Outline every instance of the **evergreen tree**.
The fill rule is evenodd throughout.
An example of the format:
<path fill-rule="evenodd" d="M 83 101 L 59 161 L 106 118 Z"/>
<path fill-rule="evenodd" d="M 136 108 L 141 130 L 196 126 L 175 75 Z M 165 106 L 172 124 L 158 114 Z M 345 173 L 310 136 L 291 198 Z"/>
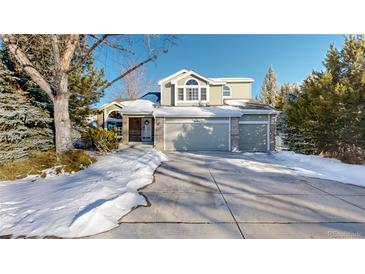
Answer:
<path fill-rule="evenodd" d="M 44 151 L 53 147 L 54 141 L 54 128 L 52 116 L 53 116 L 53 105 L 49 98 L 23 71 L 17 64 L 5 47 L 0 53 L 1 75 L 0 79 L 1 83 L 0 106 L 0 145 L 1 151 L 0 160 L 9 160 L 26 156 L 30 153 L 39 150 Z M 96 90 L 106 83 L 103 77 L 103 70 L 95 68 L 94 64 L 95 58 L 90 55 L 84 63 L 69 74 L 70 103 L 69 105 L 73 130 L 74 142 L 80 135 L 76 131 L 83 131 L 87 126 L 87 116 L 93 114 L 92 105 L 98 102 L 103 93 Z M 42 45 L 39 40 L 34 40 L 34 42 L 27 44 L 27 53 L 34 58 L 38 58 L 39 49 Z M 86 46 L 86 41 L 83 39 L 76 50 L 75 56 L 72 62 L 78 62 L 79 59 Z M 47 57 L 47 51 L 43 51 L 42 61 L 47 65 L 47 58 L 52 58 L 50 54 Z M 14 126 L 12 131 L 5 132 L 13 126 Z M 37 120 L 32 122 L 31 118 Z M 9 120 L 9 117 L 14 117 Z M 36 139 L 38 135 L 39 140 Z"/>
<path fill-rule="evenodd" d="M 290 100 L 286 108 L 286 112 L 288 116 L 288 125 L 294 132 L 303 137 L 304 143 L 297 142 L 291 145 L 293 149 L 307 153 L 320 153 L 338 158 L 348 162 L 363 162 L 365 158 L 365 41 L 363 36 L 350 36 L 346 37 L 343 49 L 338 50 L 333 46 L 330 47 L 324 62 L 325 70 L 318 72 L 314 72 L 303 82 L 303 90 L 294 100 Z"/>
<path fill-rule="evenodd" d="M 69 81 L 70 99 L 69 104 L 70 116 L 73 128 L 79 131 L 84 131 L 87 127 L 87 116 L 97 113 L 92 109 L 92 105 L 99 102 L 101 97 L 104 95 L 102 90 L 99 89 L 107 82 L 104 79 L 104 70 L 96 68 L 94 64 L 95 60 L 94 56 L 90 55 L 84 62 L 83 65 L 78 67 L 69 74 Z M 83 55 L 82 53 L 87 50 L 87 46 L 86 37 L 80 39 L 79 45 L 76 49 L 74 59 L 73 57 L 72 64 L 77 63 Z"/>
<path fill-rule="evenodd" d="M 5 49 L 0 52 L 0 162 L 4 162 L 23 157 L 34 151 L 42 151 L 47 150 L 53 147 L 53 141 L 52 120 L 48 106 L 42 101 L 41 90 L 31 83 L 24 83 L 24 79 L 22 79 L 14 72 L 6 66 L 12 64 Z"/>
<path fill-rule="evenodd" d="M 258 99 L 263 103 L 266 104 L 273 106 L 275 105 L 275 101 L 276 95 L 278 91 L 278 87 L 277 82 L 276 75 L 273 69 L 272 65 L 271 64 L 265 76 L 264 80 L 263 85 L 261 88 Z"/>

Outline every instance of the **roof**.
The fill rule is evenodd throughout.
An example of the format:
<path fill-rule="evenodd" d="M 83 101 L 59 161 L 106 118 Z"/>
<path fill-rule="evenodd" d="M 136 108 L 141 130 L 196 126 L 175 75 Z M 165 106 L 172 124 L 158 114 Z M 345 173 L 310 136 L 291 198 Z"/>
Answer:
<path fill-rule="evenodd" d="M 140 97 L 140 99 L 148 100 L 154 103 L 158 103 L 159 105 L 161 96 L 160 92 L 149 92 Z"/>
<path fill-rule="evenodd" d="M 238 77 L 234 78 L 209 78 L 212 80 L 216 82 L 220 81 L 223 82 L 246 82 L 250 83 L 254 82 L 254 79 L 252 78 L 241 77 Z"/>
<path fill-rule="evenodd" d="M 254 78 L 240 77 L 229 77 L 213 78 L 209 78 L 202 75 L 192 70 L 189 70 L 183 69 L 173 74 L 158 81 L 159 86 L 160 85 L 165 82 L 167 82 L 173 78 L 172 82 L 174 83 L 188 75 L 194 75 L 204 80 L 213 85 L 219 85 L 226 84 L 226 82 L 231 82 L 229 83 L 236 82 L 243 82 L 250 83 L 254 82 Z"/>
<path fill-rule="evenodd" d="M 209 83 L 210 83 L 214 82 L 208 78 L 205 77 L 200 74 L 195 72 L 191 70 L 187 72 L 174 79 L 174 80 L 170 82 L 175 83 L 180 80 L 184 78 L 189 75 L 194 75 L 199 78 L 200 78 Z"/>
<path fill-rule="evenodd" d="M 152 113 L 154 110 L 156 105 L 152 102 L 148 100 L 138 99 L 137 100 L 129 101 L 125 101 L 120 103 L 120 104 L 122 107 L 121 113 Z"/>
<path fill-rule="evenodd" d="M 153 113 L 154 117 L 238 117 L 243 116 L 239 108 L 228 106 L 217 106 L 215 107 L 160 107 L 156 109 Z"/>
<path fill-rule="evenodd" d="M 281 113 L 269 105 L 265 104 L 253 99 L 226 99 L 228 100 L 224 100 L 224 103 L 230 106 L 232 106 L 236 107 L 244 114 L 276 114 Z"/>
<path fill-rule="evenodd" d="M 184 69 L 181 70 L 175 73 L 160 80 L 158 82 L 159 85 L 163 83 L 164 82 L 168 81 L 168 80 L 177 76 L 184 73 L 188 72 L 188 70 Z"/>

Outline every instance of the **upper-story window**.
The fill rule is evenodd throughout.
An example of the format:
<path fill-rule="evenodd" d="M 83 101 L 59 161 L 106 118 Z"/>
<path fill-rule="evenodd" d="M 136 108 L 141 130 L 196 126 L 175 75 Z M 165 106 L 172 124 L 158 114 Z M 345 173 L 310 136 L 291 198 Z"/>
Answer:
<path fill-rule="evenodd" d="M 177 87 L 177 95 L 178 101 L 207 101 L 208 97 L 207 90 L 207 86 L 205 85 L 200 85 L 198 81 L 193 78 L 189 78 L 185 83 L 185 85 Z"/>
<path fill-rule="evenodd" d="M 231 90 L 229 86 L 223 86 L 223 96 L 226 97 L 232 96 L 231 95 Z"/>
<path fill-rule="evenodd" d="M 199 84 L 197 80 L 193 79 L 189 79 L 186 83 L 186 85 L 194 85 L 198 86 Z"/>

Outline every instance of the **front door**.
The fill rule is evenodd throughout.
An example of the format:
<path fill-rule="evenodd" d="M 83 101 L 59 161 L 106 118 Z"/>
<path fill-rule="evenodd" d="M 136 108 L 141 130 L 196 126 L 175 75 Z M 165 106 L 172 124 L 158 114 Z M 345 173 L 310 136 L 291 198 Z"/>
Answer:
<path fill-rule="evenodd" d="M 132 142 L 141 142 L 141 118 L 129 118 L 129 141 Z"/>
<path fill-rule="evenodd" d="M 152 141 L 152 118 L 142 118 L 142 141 L 144 142 L 148 142 Z"/>

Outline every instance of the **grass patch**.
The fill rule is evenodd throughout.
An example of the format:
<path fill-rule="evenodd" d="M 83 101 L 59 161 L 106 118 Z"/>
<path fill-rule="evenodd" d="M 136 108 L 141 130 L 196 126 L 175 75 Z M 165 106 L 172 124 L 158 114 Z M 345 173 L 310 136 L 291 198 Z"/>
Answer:
<path fill-rule="evenodd" d="M 14 180 L 23 178 L 29 175 L 38 175 L 44 178 L 48 175 L 44 170 L 52 168 L 55 168 L 56 175 L 62 173 L 63 171 L 69 173 L 73 172 L 77 172 L 81 170 L 95 162 L 96 162 L 96 158 L 87 154 L 84 150 L 72 150 L 61 155 L 58 159 L 54 150 L 44 152 L 40 152 L 32 154 L 27 158 L 15 160 L 15 161 L 3 164 L 0 165 L 0 180 Z"/>

